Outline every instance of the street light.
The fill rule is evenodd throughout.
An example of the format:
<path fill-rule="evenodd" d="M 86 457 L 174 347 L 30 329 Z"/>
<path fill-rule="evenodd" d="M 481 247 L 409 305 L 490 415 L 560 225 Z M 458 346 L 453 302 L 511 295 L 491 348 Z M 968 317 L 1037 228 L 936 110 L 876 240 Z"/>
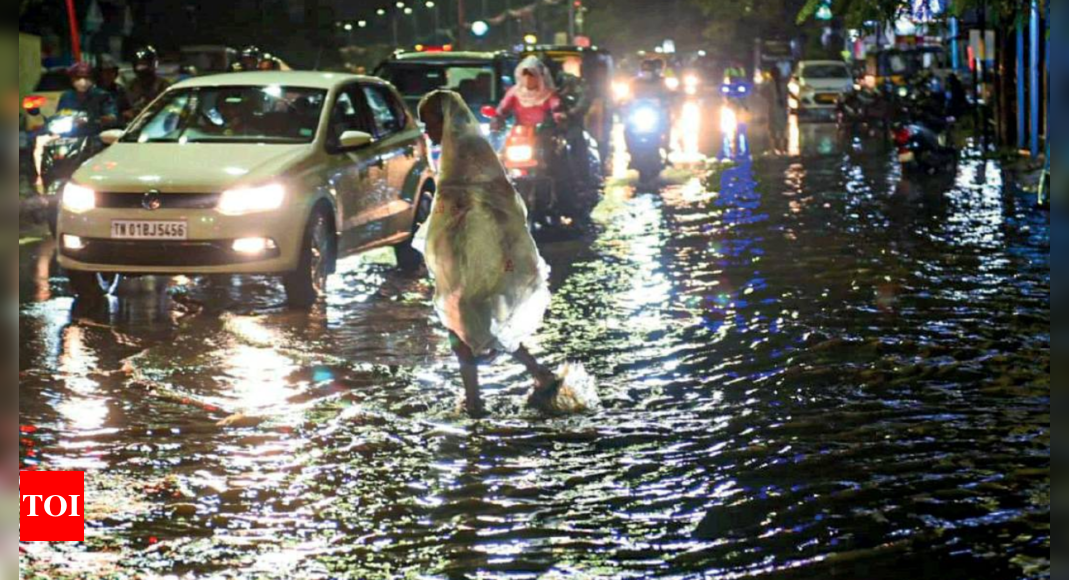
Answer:
<path fill-rule="evenodd" d="M 404 9 L 406 6 L 405 2 L 401 1 L 396 3 L 396 7 L 399 9 Z"/>
<path fill-rule="evenodd" d="M 490 28 L 488 24 L 484 21 L 477 21 L 471 25 L 471 29 L 472 33 L 477 37 L 482 37 L 486 36 L 489 32 Z"/>
<path fill-rule="evenodd" d="M 384 16 L 386 16 L 387 12 L 385 9 L 381 9 L 377 10 L 377 15 L 381 17 Z"/>
<path fill-rule="evenodd" d="M 425 4 L 425 5 L 428 9 L 432 9 L 435 8 L 436 4 L 433 0 L 428 0 Z"/>
<path fill-rule="evenodd" d="M 345 31 L 349 32 L 353 32 L 354 26 L 350 23 L 346 23 L 344 26 Z"/>
<path fill-rule="evenodd" d="M 536 45 L 538 42 L 538 37 L 533 34 L 527 34 L 524 38 L 525 43 L 528 45 Z"/>
<path fill-rule="evenodd" d="M 405 7 L 407 8 L 404 8 L 404 14 L 407 15 L 412 15 L 413 13 L 413 9 L 409 7 Z"/>
<path fill-rule="evenodd" d="M 358 22 L 358 26 L 361 28 L 365 28 L 368 26 L 368 22 L 366 20 L 362 20 Z"/>

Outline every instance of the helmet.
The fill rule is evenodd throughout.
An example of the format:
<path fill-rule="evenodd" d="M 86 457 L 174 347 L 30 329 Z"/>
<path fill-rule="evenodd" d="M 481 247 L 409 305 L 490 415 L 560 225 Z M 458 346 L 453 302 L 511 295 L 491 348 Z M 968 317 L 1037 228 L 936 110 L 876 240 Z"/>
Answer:
<path fill-rule="evenodd" d="M 109 71 L 114 72 L 119 71 L 120 67 L 116 60 L 109 55 L 102 55 L 98 60 L 97 69 L 101 72 Z"/>
<path fill-rule="evenodd" d="M 158 54 L 155 48 L 151 46 L 146 46 L 139 49 L 135 52 L 134 65 L 135 69 L 146 68 L 154 71 L 158 68 L 159 60 Z"/>
<path fill-rule="evenodd" d="M 73 79 L 86 78 L 93 79 L 93 68 L 88 62 L 77 62 L 68 69 L 68 75 Z"/>

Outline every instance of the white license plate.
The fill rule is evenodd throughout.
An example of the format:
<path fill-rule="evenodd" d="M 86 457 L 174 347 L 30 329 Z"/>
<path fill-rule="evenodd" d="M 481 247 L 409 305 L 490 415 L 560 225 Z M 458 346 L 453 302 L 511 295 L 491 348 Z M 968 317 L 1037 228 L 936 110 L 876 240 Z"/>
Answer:
<path fill-rule="evenodd" d="M 900 163 L 906 164 L 915 162 L 915 156 L 914 152 L 910 151 L 909 152 L 901 153 L 899 156 Z"/>
<path fill-rule="evenodd" d="M 186 221 L 124 221 L 116 220 L 111 223 L 111 238 L 122 240 L 186 240 L 188 236 L 188 226 Z"/>

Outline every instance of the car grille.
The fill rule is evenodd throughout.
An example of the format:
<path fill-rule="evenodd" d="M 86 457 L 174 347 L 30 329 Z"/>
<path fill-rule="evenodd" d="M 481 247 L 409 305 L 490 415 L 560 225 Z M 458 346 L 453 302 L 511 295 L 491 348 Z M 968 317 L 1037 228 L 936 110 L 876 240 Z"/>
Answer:
<path fill-rule="evenodd" d="M 161 193 L 156 195 L 160 201 L 160 210 L 175 209 L 181 210 L 202 209 L 212 209 L 217 208 L 221 195 L 217 193 Z M 146 193 L 125 193 L 103 192 L 98 194 L 98 207 L 108 209 L 143 209 Z"/>
<path fill-rule="evenodd" d="M 62 249 L 63 255 L 83 263 L 111 266 L 148 267 L 202 267 L 250 263 L 277 258 L 281 255 L 278 249 L 256 256 L 249 256 L 232 251 L 233 240 L 199 241 L 136 241 L 97 239 L 84 239 L 85 247 L 77 251 Z"/>

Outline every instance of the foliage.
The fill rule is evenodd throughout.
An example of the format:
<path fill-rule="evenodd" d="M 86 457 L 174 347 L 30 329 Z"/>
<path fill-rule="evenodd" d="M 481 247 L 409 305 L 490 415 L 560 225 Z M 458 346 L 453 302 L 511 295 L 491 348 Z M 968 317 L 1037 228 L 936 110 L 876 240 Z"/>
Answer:
<path fill-rule="evenodd" d="M 28 10 L 35 5 L 40 3 L 42 0 L 20 0 L 20 18 L 25 15 Z"/>
<path fill-rule="evenodd" d="M 754 38 L 778 38 L 794 36 L 797 32 L 797 27 L 791 15 L 797 14 L 806 7 L 807 0 L 693 0 L 706 16 L 705 36 L 716 48 L 725 53 L 735 52 L 735 56 L 742 56 L 752 51 Z"/>
<path fill-rule="evenodd" d="M 915 3 L 911 0 L 833 0 L 833 8 L 837 16 L 843 19 L 847 27 L 860 28 L 864 23 L 872 21 L 893 21 L 909 11 Z M 1012 22 L 1027 16 L 1031 0 L 950 0 L 950 14 L 961 15 L 972 10 L 987 9 L 989 19 L 996 23 Z M 803 23 L 811 19 L 819 8 L 827 0 L 808 0 L 798 14 L 798 22 Z M 1040 0 L 1043 10 L 1049 0 Z M 936 0 L 924 0 L 930 7 Z"/>

